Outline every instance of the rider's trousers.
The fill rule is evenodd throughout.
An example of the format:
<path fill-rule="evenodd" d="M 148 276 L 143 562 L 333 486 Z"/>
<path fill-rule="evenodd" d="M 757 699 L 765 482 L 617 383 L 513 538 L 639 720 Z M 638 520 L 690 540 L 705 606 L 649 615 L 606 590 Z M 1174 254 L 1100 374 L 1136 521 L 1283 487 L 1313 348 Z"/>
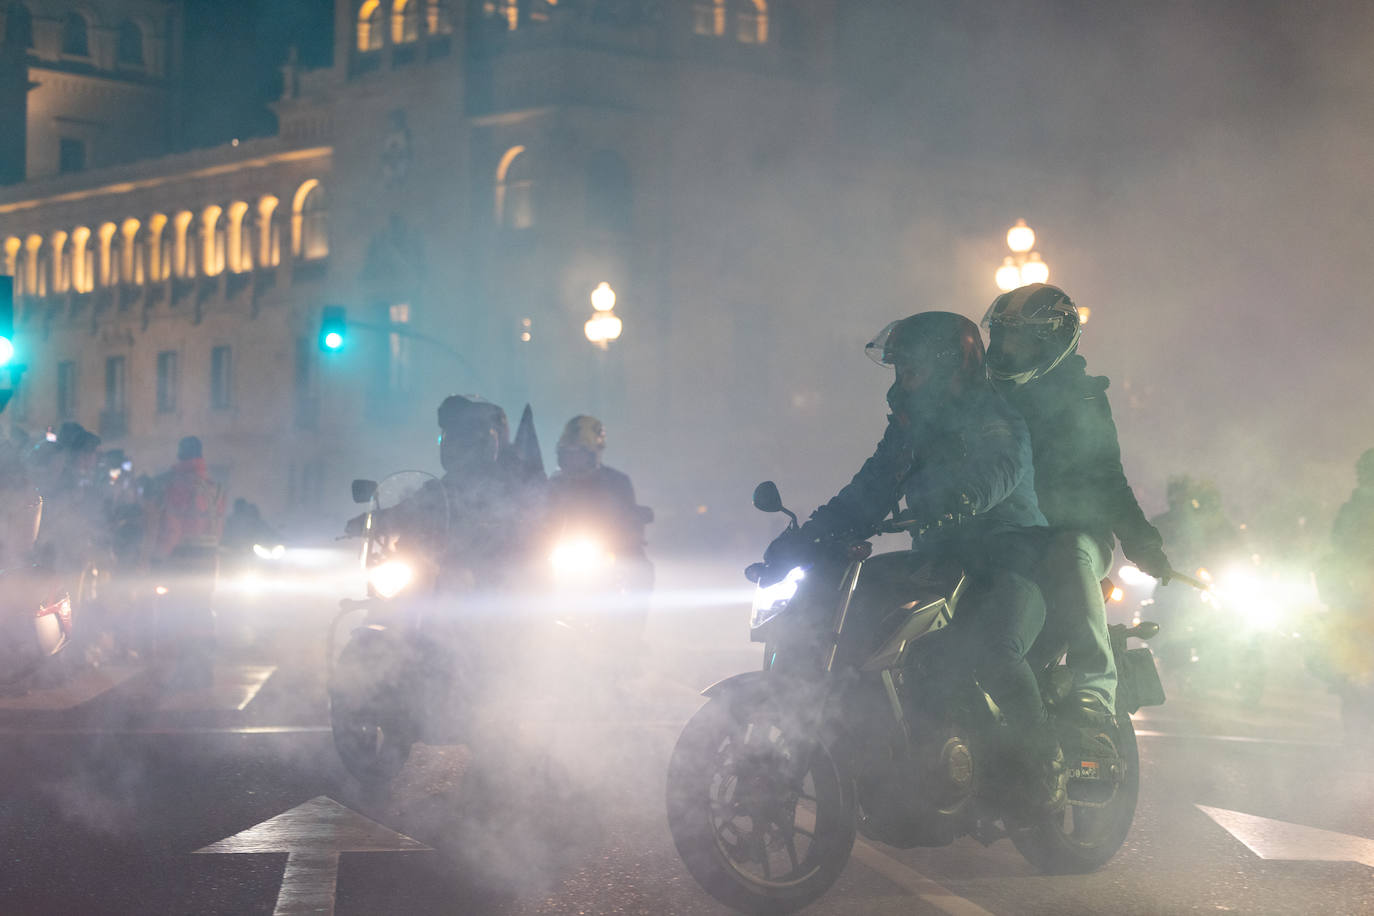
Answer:
<path fill-rule="evenodd" d="M 1067 662 L 1073 673 L 1074 690 L 1095 693 L 1113 712 L 1118 678 L 1109 640 L 1105 607 L 1100 582 L 1109 570 L 1113 556 L 1113 546 L 1077 529 L 1056 529 L 1048 542 L 1037 578 L 1046 606 L 1045 632 L 1031 656 L 1031 664 L 1037 668 L 1052 660 L 1046 656 L 1067 647 Z"/>

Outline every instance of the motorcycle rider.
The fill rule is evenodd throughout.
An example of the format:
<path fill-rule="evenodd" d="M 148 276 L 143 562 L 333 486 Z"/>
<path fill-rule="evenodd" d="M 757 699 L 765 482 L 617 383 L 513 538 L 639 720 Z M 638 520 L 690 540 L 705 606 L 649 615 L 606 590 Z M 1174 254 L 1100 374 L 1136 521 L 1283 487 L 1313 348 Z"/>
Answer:
<path fill-rule="evenodd" d="M 149 503 L 148 549 L 150 565 L 158 574 L 174 577 L 171 591 L 159 599 L 159 627 L 170 666 L 166 674 L 175 686 L 201 688 L 213 685 L 214 620 L 211 604 L 218 568 L 218 549 L 224 521 L 224 494 L 220 485 L 210 478 L 205 464 L 201 440 L 195 436 L 184 436 L 178 443 L 176 464 L 157 478 L 147 496 Z"/>
<path fill-rule="evenodd" d="M 1062 289 L 1035 282 L 996 297 L 982 321 L 989 330 L 988 375 L 1027 425 L 1033 454 L 1036 493 L 1040 507 L 1054 532 L 1047 546 L 1038 581 L 1047 606 L 1046 632 L 1032 658 L 1037 666 L 1066 643 L 1075 685 L 1068 716 L 1086 727 L 1100 724 L 1115 713 L 1117 673 L 1109 641 L 1101 581 L 1110 569 L 1117 537 L 1126 556 L 1147 574 L 1166 582 L 1171 572 L 1159 532 L 1148 523 L 1123 472 L 1117 435 L 1106 393 L 1109 379 L 1087 375 L 1085 360 L 1075 352 L 1082 330 L 1078 309 Z"/>
<path fill-rule="evenodd" d="M 1338 511 L 1332 529 L 1332 551 L 1321 563 L 1318 581 L 1322 597 L 1331 610 L 1323 674 L 1341 695 L 1344 703 L 1366 704 L 1369 684 L 1374 677 L 1374 651 L 1370 648 L 1374 632 L 1374 554 L 1374 452 L 1373 448 L 1364 452 L 1356 462 L 1356 488 Z"/>
<path fill-rule="evenodd" d="M 1053 810 L 1066 803 L 1064 759 L 1026 655 L 1043 625 L 1045 606 L 1031 578 L 1041 549 L 1044 518 L 1036 504 L 1029 438 L 1023 422 L 992 389 L 985 374 L 983 344 L 976 324 L 950 312 L 923 312 L 891 323 L 865 349 L 876 362 L 894 367 L 896 379 L 886 395 L 891 411 L 882 441 L 851 482 L 798 529 L 785 532 L 770 545 L 763 558 L 770 569 L 787 569 L 807 561 L 819 543 L 867 533 L 905 498 L 903 518 L 927 529 L 913 535 L 913 552 L 882 555 L 869 560 L 854 600 L 871 613 L 891 608 L 891 597 L 912 593 L 914 579 L 936 558 L 954 559 L 967 571 L 971 585 L 950 628 L 958 636 L 959 656 L 970 661 L 978 680 L 1004 713 L 1016 739 L 1032 802 L 1038 808 Z"/>
<path fill-rule="evenodd" d="M 550 509 L 555 526 L 559 528 L 586 527 L 604 539 L 617 564 L 625 569 L 628 589 L 638 596 L 646 596 L 653 588 L 654 568 L 645 551 L 645 526 L 653 520 L 653 510 L 637 504 L 630 476 L 601 463 L 606 444 L 604 424 L 594 416 L 578 415 L 568 421 L 557 443 L 558 471 L 550 478 L 548 490 Z M 628 641 L 637 643 L 642 637 L 647 615 L 647 603 L 637 600 L 632 618 L 625 621 L 624 632 Z"/>

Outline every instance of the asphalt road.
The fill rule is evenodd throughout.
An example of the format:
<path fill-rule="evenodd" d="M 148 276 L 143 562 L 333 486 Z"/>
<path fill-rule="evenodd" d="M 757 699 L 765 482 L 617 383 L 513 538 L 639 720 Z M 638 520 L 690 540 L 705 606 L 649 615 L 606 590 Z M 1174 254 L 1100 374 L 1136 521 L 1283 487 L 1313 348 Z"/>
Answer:
<path fill-rule="evenodd" d="M 740 589 L 716 569 L 660 564 L 660 601 L 649 626 L 653 651 L 647 673 L 616 698 L 571 690 L 555 702 L 512 702 L 496 716 L 507 725 L 489 746 L 419 747 L 388 793 L 368 795 L 341 769 L 328 732 L 323 670 L 324 629 L 332 612 L 326 595 L 301 589 L 287 602 L 268 593 L 256 612 L 241 609 L 221 615 L 227 637 L 213 689 L 189 691 L 160 690 L 137 664 L 84 670 L 66 684 L 1 700 L 0 913 L 209 913 L 336 912 L 340 914 L 711 914 L 725 912 L 684 872 L 667 833 L 662 803 L 666 757 L 702 686 L 759 661 L 746 639 Z M 817 914 L 1335 913 L 1374 911 L 1374 764 L 1341 748 L 1336 702 L 1295 668 L 1277 677 L 1257 708 L 1214 694 L 1174 695 L 1166 706 L 1139 715 L 1143 776 L 1139 811 L 1127 844 L 1105 869 L 1084 877 L 1037 875 L 1005 840 L 986 848 L 969 839 L 941 849 L 897 850 L 862 842 L 838 884 L 809 911 Z M 333 901 L 319 895 L 333 877 Z"/>

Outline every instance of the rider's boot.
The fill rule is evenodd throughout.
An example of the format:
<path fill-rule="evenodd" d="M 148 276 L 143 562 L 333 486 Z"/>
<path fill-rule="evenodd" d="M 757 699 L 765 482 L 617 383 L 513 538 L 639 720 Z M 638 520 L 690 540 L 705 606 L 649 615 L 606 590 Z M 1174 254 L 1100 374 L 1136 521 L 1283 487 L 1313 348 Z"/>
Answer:
<path fill-rule="evenodd" d="M 1049 728 L 1035 730 L 1026 736 L 1023 745 L 1023 759 L 1022 766 L 1026 806 L 1032 815 L 1049 814 L 1062 810 L 1067 803 L 1067 773 L 1064 754 L 1059 742 Z"/>

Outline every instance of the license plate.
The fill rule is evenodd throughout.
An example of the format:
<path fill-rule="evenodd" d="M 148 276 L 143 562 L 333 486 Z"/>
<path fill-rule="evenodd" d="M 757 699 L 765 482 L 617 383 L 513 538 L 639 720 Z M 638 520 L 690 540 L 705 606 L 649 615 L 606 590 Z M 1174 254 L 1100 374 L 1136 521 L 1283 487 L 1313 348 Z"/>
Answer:
<path fill-rule="evenodd" d="M 1090 779 L 1095 780 L 1101 778 L 1101 769 L 1099 765 L 1096 761 L 1081 761 L 1078 767 L 1069 767 L 1068 772 L 1069 778 L 1080 779 Z"/>

